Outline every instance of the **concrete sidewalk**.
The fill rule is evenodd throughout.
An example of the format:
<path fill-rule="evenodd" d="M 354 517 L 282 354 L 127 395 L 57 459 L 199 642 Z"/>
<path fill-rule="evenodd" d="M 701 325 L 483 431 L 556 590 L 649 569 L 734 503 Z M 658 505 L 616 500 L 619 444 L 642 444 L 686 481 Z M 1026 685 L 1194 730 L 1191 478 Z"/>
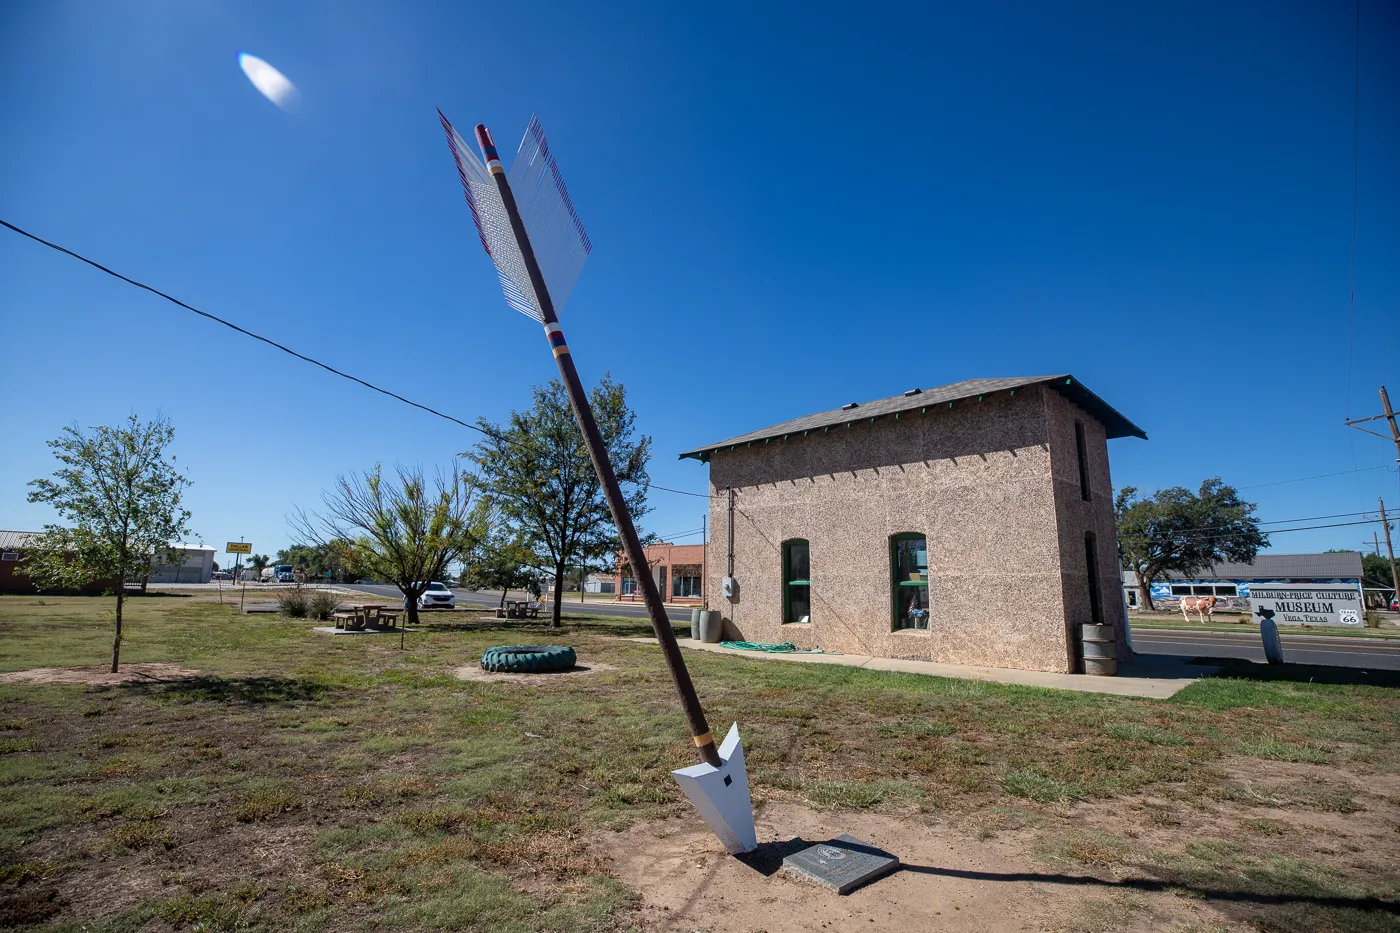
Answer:
<path fill-rule="evenodd" d="M 677 641 L 684 648 L 745 657 L 750 659 L 843 665 L 868 669 L 1028 686 L 1062 689 L 1143 698 L 1167 699 L 1199 678 L 1215 672 L 1217 667 L 1188 665 L 1183 658 L 1161 655 L 1140 655 L 1131 662 L 1121 665 L 1119 676 L 1105 677 L 904 660 L 845 654 L 771 653 L 725 648 L 720 645 L 682 638 Z M 657 645 L 657 639 L 636 637 L 628 640 Z"/>

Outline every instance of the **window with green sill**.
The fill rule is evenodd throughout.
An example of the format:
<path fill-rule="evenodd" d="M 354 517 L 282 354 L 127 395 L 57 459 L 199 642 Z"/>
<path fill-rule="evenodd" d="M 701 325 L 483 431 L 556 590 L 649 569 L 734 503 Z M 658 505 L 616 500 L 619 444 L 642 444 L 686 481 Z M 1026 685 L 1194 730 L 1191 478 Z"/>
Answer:
<path fill-rule="evenodd" d="M 808 541 L 803 539 L 785 541 L 782 547 L 783 563 L 783 592 L 784 606 L 783 619 L 784 623 L 810 622 L 810 549 Z"/>
<path fill-rule="evenodd" d="M 890 540 L 890 555 L 892 582 L 893 629 L 927 630 L 929 626 L 930 607 L 928 581 L 929 577 L 926 538 L 923 534 L 907 533 L 892 536 Z"/>

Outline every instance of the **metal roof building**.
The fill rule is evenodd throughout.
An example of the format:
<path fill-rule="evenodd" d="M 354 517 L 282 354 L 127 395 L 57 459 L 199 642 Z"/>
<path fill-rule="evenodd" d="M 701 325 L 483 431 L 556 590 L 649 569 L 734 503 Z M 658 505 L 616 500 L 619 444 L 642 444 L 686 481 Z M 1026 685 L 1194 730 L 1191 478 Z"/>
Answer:
<path fill-rule="evenodd" d="M 1200 572 L 1187 575 L 1171 572 L 1152 583 L 1149 589 L 1152 601 L 1177 599 L 1188 596 L 1213 596 L 1223 600 L 1226 607 L 1240 607 L 1249 598 L 1251 585 L 1297 583 L 1346 585 L 1364 589 L 1362 554 L 1353 551 L 1307 554 L 1259 554 L 1251 564 L 1222 562 Z M 1123 571 L 1121 575 L 1125 598 L 1131 610 L 1145 607 L 1138 575 L 1132 571 Z"/>
<path fill-rule="evenodd" d="M 16 550 L 24 547 L 39 534 L 31 532 L 0 530 L 0 549 L 7 550 Z"/>
<path fill-rule="evenodd" d="M 1316 579 L 1321 580 L 1362 578 L 1361 553 L 1350 551 L 1309 554 L 1259 554 L 1252 564 L 1223 562 L 1215 565 L 1207 571 L 1192 575 L 1168 574 L 1170 580 L 1206 580 L 1210 579 L 1278 581 L 1288 579 Z"/>
<path fill-rule="evenodd" d="M 710 612 L 718 611 L 725 638 L 880 657 L 1065 672 L 1089 669 L 1083 658 L 1082 624 L 1123 637 L 1108 440 L 1146 434 L 1072 376 L 1066 375 L 975 379 L 835 408 L 683 451 L 680 456 L 708 464 L 711 537 L 703 571 Z M 1116 648 L 1094 657 L 1096 673 L 1116 664 Z"/>
<path fill-rule="evenodd" d="M 680 453 L 678 458 L 693 458 L 706 463 L 714 452 L 802 436 L 860 423 L 871 423 L 890 416 L 897 420 L 904 414 L 914 412 L 926 413 L 935 406 L 951 408 L 959 402 L 979 402 L 1000 392 L 1014 397 L 1018 390 L 1033 386 L 1047 386 L 1104 424 L 1107 439 L 1126 437 L 1148 438 L 1145 432 L 1068 374 L 1050 376 L 985 378 L 973 379 L 926 389 L 911 389 L 900 395 L 863 403 L 851 402 L 838 409 L 812 414 Z"/>

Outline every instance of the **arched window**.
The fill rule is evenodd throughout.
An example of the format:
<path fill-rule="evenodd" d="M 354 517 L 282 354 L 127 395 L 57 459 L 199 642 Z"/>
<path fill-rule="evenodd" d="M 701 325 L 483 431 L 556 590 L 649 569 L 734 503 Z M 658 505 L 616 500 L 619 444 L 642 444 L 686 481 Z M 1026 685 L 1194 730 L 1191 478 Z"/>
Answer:
<path fill-rule="evenodd" d="M 803 539 L 785 541 L 782 547 L 783 561 L 783 593 L 784 607 L 783 622 L 788 623 L 810 622 L 810 549 L 808 541 Z"/>
<path fill-rule="evenodd" d="M 925 630 L 929 628 L 930 607 L 928 582 L 929 578 L 926 540 L 923 534 L 908 533 L 891 536 L 890 543 L 892 586 L 893 626 L 895 630 L 906 629 Z"/>

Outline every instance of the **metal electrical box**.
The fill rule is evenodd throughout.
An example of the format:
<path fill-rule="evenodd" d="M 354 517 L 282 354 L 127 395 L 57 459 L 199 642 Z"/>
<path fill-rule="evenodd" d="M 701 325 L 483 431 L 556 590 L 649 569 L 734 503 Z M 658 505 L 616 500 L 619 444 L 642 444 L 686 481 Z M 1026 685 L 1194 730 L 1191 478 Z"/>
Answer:
<path fill-rule="evenodd" d="M 733 599 L 737 594 L 738 587 L 737 582 L 733 577 L 725 576 L 722 580 L 722 591 L 724 596 Z"/>

